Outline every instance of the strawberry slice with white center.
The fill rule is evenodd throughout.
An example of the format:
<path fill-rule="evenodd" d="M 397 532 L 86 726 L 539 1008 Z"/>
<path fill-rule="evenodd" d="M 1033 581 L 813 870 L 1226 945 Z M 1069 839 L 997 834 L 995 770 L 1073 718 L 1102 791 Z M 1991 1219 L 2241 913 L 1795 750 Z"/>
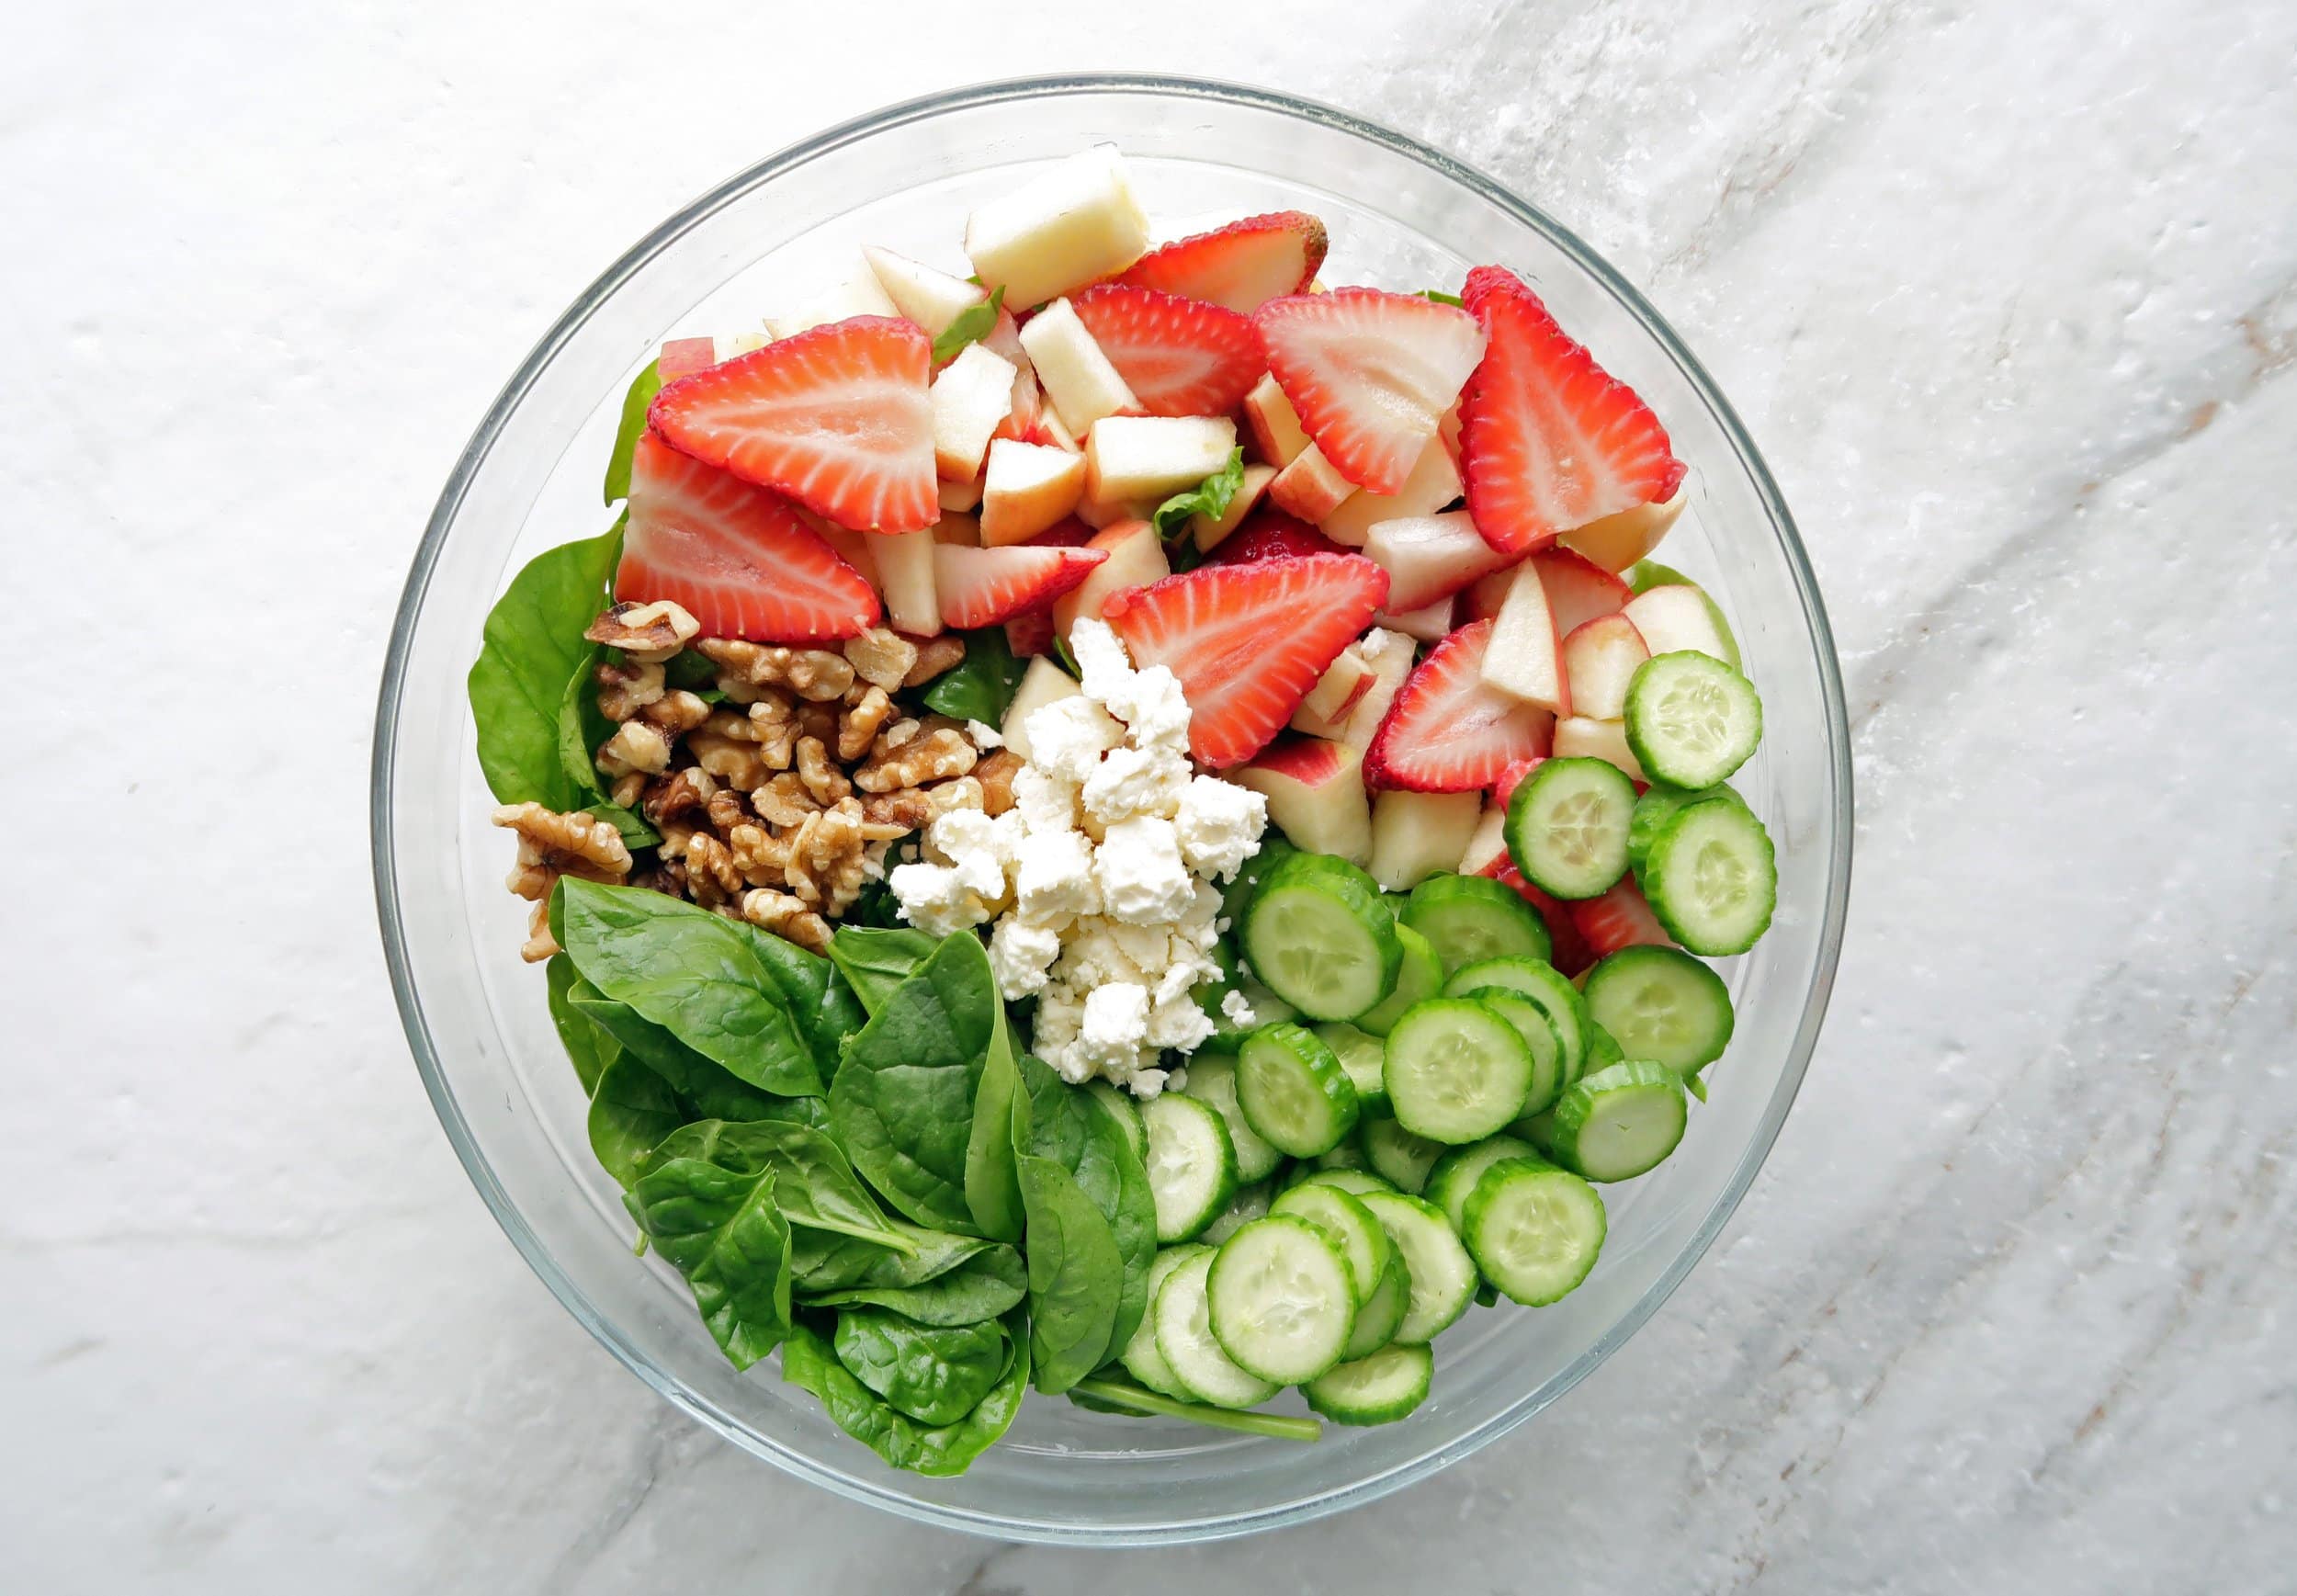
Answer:
<path fill-rule="evenodd" d="M 1115 281 L 1200 300 L 1248 316 L 1271 299 L 1305 292 L 1329 253 L 1329 234 L 1323 222 L 1309 212 L 1284 211 L 1250 217 L 1206 233 L 1193 235 L 1152 251 L 1121 274 Z"/>
<path fill-rule="evenodd" d="M 1105 283 L 1072 299 L 1071 308 L 1148 414 L 1164 417 L 1221 415 L 1236 410 L 1265 369 L 1250 320 L 1218 306 L 1148 289 Z"/>
<path fill-rule="evenodd" d="M 934 582 L 944 624 L 953 628 L 968 629 L 997 624 L 1049 606 L 1053 600 L 1081 584 L 1108 556 L 1103 549 L 1037 543 L 992 548 L 938 543 L 934 547 Z"/>
<path fill-rule="evenodd" d="M 1494 623 L 1481 620 L 1451 632 L 1407 679 L 1368 749 L 1365 763 L 1367 783 L 1375 787 L 1428 791 L 1461 791 L 1494 786 L 1512 763 L 1548 753 L 1554 720 L 1551 712 L 1491 686 L 1482 679 L 1481 669 Z"/>
<path fill-rule="evenodd" d="M 900 533 L 929 527 L 940 515 L 930 399 L 931 340 L 915 323 L 897 318 L 865 316 L 816 327 L 664 386 L 651 405 L 649 423 L 673 447 L 752 482 L 777 490 L 849 529 Z"/>
<path fill-rule="evenodd" d="M 1360 488 L 1380 494 L 1400 493 L 1440 421 L 1485 353 L 1485 332 L 1466 311 L 1421 298 L 1349 287 L 1328 293 L 1298 295 L 1271 300 L 1253 316 L 1269 369 L 1316 445 L 1341 475 Z"/>
<path fill-rule="evenodd" d="M 880 602 L 863 575 L 838 555 L 782 496 L 676 451 L 651 431 L 640 436 L 634 451 L 623 549 L 615 583 L 617 599 L 632 602 L 675 601 L 700 623 L 702 636 L 808 644 L 851 637 L 877 623 Z"/>
<path fill-rule="evenodd" d="M 1597 898 L 1566 904 L 1567 912 L 1593 962 L 1631 945 L 1675 945 L 1654 914 L 1631 875 Z"/>
<path fill-rule="evenodd" d="M 1461 399 L 1461 464 L 1468 506 L 1477 527 L 1497 550 L 1527 553 L 1583 525 L 1673 494 L 1685 471 L 1658 418 L 1630 388 L 1609 376 L 1585 349 L 1564 333 L 1532 289 L 1499 266 L 1481 266 L 1468 273 L 1462 299 L 1489 334 L 1489 345 Z"/>
<path fill-rule="evenodd" d="M 1191 708 L 1190 751 L 1209 768 L 1231 767 L 1251 757 L 1276 737 L 1340 653 L 1362 633 L 1386 597 L 1387 576 L 1371 560 L 1349 554 L 1318 554 L 1205 567 L 1111 596 L 1102 613 L 1123 639 L 1137 668 L 1165 664 L 1177 675 Z"/>

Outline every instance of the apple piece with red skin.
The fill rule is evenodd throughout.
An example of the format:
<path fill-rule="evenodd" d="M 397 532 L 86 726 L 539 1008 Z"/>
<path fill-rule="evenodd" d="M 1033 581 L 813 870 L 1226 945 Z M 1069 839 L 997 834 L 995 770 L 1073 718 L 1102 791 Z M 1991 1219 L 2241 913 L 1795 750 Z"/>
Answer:
<path fill-rule="evenodd" d="M 1506 809 L 1503 803 L 1483 809 L 1454 868 L 1462 875 L 1488 874 L 1491 866 L 1509 862 L 1504 834 Z"/>
<path fill-rule="evenodd" d="M 1340 654 L 1303 701 L 1298 713 L 1318 720 L 1336 723 L 1344 719 L 1349 710 L 1369 691 L 1375 678 L 1358 650 L 1352 644 Z"/>
<path fill-rule="evenodd" d="M 999 438 L 990 443 L 985 474 L 979 493 L 983 542 L 990 547 L 1026 541 L 1052 528 L 1074 511 L 1085 488 L 1085 458 L 1055 447 Z"/>
<path fill-rule="evenodd" d="M 933 379 L 930 389 L 935 467 L 942 481 L 969 481 L 981 474 L 985 454 L 997 426 L 1010 416 L 1016 368 L 982 344 L 969 344 Z"/>
<path fill-rule="evenodd" d="M 1296 412 L 1272 375 L 1267 375 L 1247 394 L 1242 408 L 1260 458 L 1282 470 L 1310 447 L 1310 441 Z"/>
<path fill-rule="evenodd" d="M 1478 533 L 1465 510 L 1440 514 L 1392 517 L 1371 526 L 1363 551 L 1390 572 L 1390 607 L 1407 613 L 1454 595 L 1508 562 L 1510 557 L 1495 552 Z"/>
<path fill-rule="evenodd" d="M 937 635 L 944 629 L 934 576 L 935 535 L 931 527 L 905 534 L 867 534 L 867 547 L 892 628 L 919 637 Z"/>
<path fill-rule="evenodd" d="M 1481 678 L 1493 687 L 1566 717 L 1573 712 L 1561 647 L 1538 569 L 1527 560 L 1518 567 L 1499 612 L 1492 623 L 1493 632 L 1481 666 Z"/>
<path fill-rule="evenodd" d="M 1079 617 L 1102 619 L 1106 599 L 1125 588 L 1146 586 L 1172 574 L 1166 550 L 1151 522 L 1127 519 L 1101 529 L 1084 546 L 1103 550 L 1109 557 L 1079 585 L 1056 602 L 1053 612 L 1057 632 L 1066 641 Z M 1058 536 L 1058 527 L 1046 538 Z"/>
<path fill-rule="evenodd" d="M 1324 519 L 1321 526 L 1326 535 L 1341 545 L 1362 548 L 1379 523 L 1395 519 L 1432 515 L 1460 498 L 1464 487 L 1454 457 L 1440 436 L 1427 444 L 1401 489 L 1393 496 L 1357 491 Z"/>
<path fill-rule="evenodd" d="M 1384 611 L 1375 617 L 1375 624 L 1423 642 L 1439 643 L 1454 630 L 1456 596 L 1443 598 L 1416 609 L 1401 612 Z"/>
<path fill-rule="evenodd" d="M 1313 736 L 1341 741 L 1360 749 L 1367 747 L 1410 672 L 1417 653 L 1411 638 L 1392 630 L 1375 628 L 1350 646 L 1371 671 L 1371 679 L 1342 719 L 1324 720 L 1300 711 L 1290 721 L 1291 729 Z"/>
<path fill-rule="evenodd" d="M 1307 523 L 1320 523 L 1358 490 L 1312 443 L 1283 468 L 1271 481 L 1266 493 L 1270 501 L 1287 513 Z"/>
<path fill-rule="evenodd" d="M 1678 520 L 1687 502 L 1689 483 L 1687 477 L 1669 498 L 1657 504 L 1641 504 L 1561 534 L 1560 543 L 1584 556 L 1598 566 L 1612 572 L 1623 572 L 1655 549 Z"/>
<path fill-rule="evenodd" d="M 1433 875 L 1452 869 L 1476 830 L 1483 811 L 1483 794 L 1474 791 L 1441 793 L 1392 789 L 1380 792 L 1373 802 L 1370 872 L 1385 891 L 1408 891 Z"/>
<path fill-rule="evenodd" d="M 1623 613 L 1595 617 L 1574 629 L 1563 639 L 1562 652 L 1573 712 L 1601 720 L 1616 720 L 1623 718 L 1627 690 L 1636 669 L 1651 656 L 1641 635 Z"/>
<path fill-rule="evenodd" d="M 1262 795 L 1267 801 L 1268 818 L 1297 847 L 1309 852 L 1331 854 L 1363 866 L 1371 862 L 1371 811 L 1362 775 L 1363 749 L 1322 739 L 1284 736 L 1249 762 L 1225 774 L 1228 779 Z"/>

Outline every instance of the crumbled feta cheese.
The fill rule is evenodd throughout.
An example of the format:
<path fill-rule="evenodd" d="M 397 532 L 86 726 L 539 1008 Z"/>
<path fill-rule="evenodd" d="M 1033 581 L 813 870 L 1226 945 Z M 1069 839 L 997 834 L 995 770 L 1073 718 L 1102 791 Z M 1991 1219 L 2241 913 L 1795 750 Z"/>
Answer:
<path fill-rule="evenodd" d="M 1012 1001 L 1043 990 L 1047 985 L 1047 972 L 1063 951 L 1059 931 L 1055 925 L 1032 923 L 1016 914 L 1009 914 L 999 923 L 990 939 L 990 957 L 1002 997 Z"/>
<path fill-rule="evenodd" d="M 919 930 L 937 938 L 976 926 L 990 917 L 991 911 L 978 894 L 967 889 L 955 867 L 917 862 L 898 866 L 890 873 L 889 883 L 905 918 Z"/>
<path fill-rule="evenodd" d="M 1047 988 L 1040 996 L 1035 1012 L 1033 1037 L 1034 1051 L 1067 1080 L 1081 1082 L 1090 1073 L 1072 1073 L 1068 1055 L 1081 1032 L 1084 1000 L 1071 988 L 1057 985 Z"/>
<path fill-rule="evenodd" d="M 965 888 L 989 903 L 1001 903 L 1008 895 L 1007 872 L 1019 840 L 1017 827 L 1008 826 L 978 809 L 954 810 L 934 820 L 928 832 L 928 844 L 941 854 Z"/>
<path fill-rule="evenodd" d="M 1266 800 L 1262 795 L 1216 777 L 1198 775 L 1190 780 L 1178 803 L 1175 825 L 1184 860 L 1194 872 L 1222 881 L 1232 880 L 1245 861 L 1256 853 L 1266 821 Z"/>
<path fill-rule="evenodd" d="M 1135 747 L 1167 747 L 1183 755 L 1187 751 L 1191 712 L 1181 685 L 1170 668 L 1156 664 L 1134 674 L 1126 704 L 1110 706 L 1126 723 L 1128 739 Z"/>
<path fill-rule="evenodd" d="M 1081 1028 L 1069 1053 L 1072 1065 L 1081 1063 L 1089 1071 L 1120 1079 L 1130 1076 L 1139 1066 L 1139 1054 L 1147 1036 L 1151 995 L 1146 988 L 1134 982 L 1115 982 L 1093 989 L 1085 998 Z"/>
<path fill-rule="evenodd" d="M 1122 747 L 1110 752 L 1084 785 L 1081 795 L 1086 813 L 1105 826 L 1142 814 L 1171 819 L 1192 782 L 1188 761 L 1166 750 Z"/>
<path fill-rule="evenodd" d="M 1113 917 L 1142 923 L 1174 922 L 1188 911 L 1194 900 L 1195 883 L 1183 864 L 1172 822 L 1155 816 L 1140 816 L 1111 825 L 1093 859 L 1104 912 Z"/>
<path fill-rule="evenodd" d="M 1148 1046 L 1192 1050 L 1213 1034 L 1216 1027 L 1193 995 L 1197 977 L 1192 968 L 1178 965 L 1168 968 L 1157 980 L 1151 1000 L 1146 1039 Z"/>
<path fill-rule="evenodd" d="M 966 729 L 968 738 L 977 748 L 985 752 L 1003 745 L 1003 739 L 998 730 L 979 720 L 968 719 L 966 723 Z"/>
<path fill-rule="evenodd" d="M 1030 765 L 1080 786 L 1093 774 L 1102 755 L 1123 743 L 1124 730 L 1099 703 L 1088 697 L 1073 696 L 1032 712 L 1026 722 Z"/>
<path fill-rule="evenodd" d="M 1103 893 L 1096 876 L 1094 851 L 1089 840 L 1074 831 L 1029 833 L 1021 845 L 1014 881 L 1018 912 L 1029 920 L 1040 923 L 1065 916 L 1096 913 L 1102 909 Z"/>
<path fill-rule="evenodd" d="M 1080 617 L 1071 628 L 1068 642 L 1079 666 L 1079 678 L 1083 696 L 1115 709 L 1129 698 L 1134 673 L 1127 653 L 1111 626 L 1098 618 Z"/>
<path fill-rule="evenodd" d="M 1013 777 L 1014 809 L 1010 812 L 1018 816 L 1023 830 L 1029 833 L 1070 832 L 1076 830 L 1079 798 L 1078 784 L 1032 766 L 1024 766 Z"/>
<path fill-rule="evenodd" d="M 1233 1027 L 1241 1029 L 1254 1025 L 1258 1019 L 1249 1001 L 1240 990 L 1232 989 L 1223 996 L 1220 1005 L 1221 1013 Z"/>

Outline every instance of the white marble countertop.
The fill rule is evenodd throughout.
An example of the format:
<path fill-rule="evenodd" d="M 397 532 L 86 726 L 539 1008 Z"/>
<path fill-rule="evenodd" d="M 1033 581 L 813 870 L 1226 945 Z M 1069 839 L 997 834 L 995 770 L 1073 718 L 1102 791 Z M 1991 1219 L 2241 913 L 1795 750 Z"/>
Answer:
<path fill-rule="evenodd" d="M 0 1584 L 35 1591 L 804 1590 L 812 1591 L 1732 1590 L 2266 1590 L 2297 1568 L 2297 1078 L 2292 440 L 2297 440 L 2297 13 L 2271 5 L 1615 1 L 1262 5 L 1182 0 L 1142 7 L 791 7 L 181 6 L 90 2 L 21 11 L 0 54 L 0 345 L 16 687 L 40 758 L 18 767 L 0 1137 L 16 1180 L 0 1225 Z M 1454 148 L 1562 217 L 1644 285 L 1733 395 L 1797 510 L 1840 636 L 1857 737 L 1861 829 L 1850 937 L 1820 1055 L 1768 1168 L 1717 1247 L 1635 1341 L 1541 1420 L 1433 1481 L 1335 1522 L 1201 1550 L 1087 1557 L 918 1529 L 785 1479 L 673 1413 L 593 1343 L 520 1263 L 458 1169 L 418 1087 L 385 988 L 368 884 L 364 795 L 372 689 L 404 565 L 440 480 L 503 377 L 576 290 L 658 218 L 723 175 L 820 124 L 956 81 L 1103 64 L 1257 79 L 1351 107 Z M 32 691 L 31 656 L 76 662 L 75 685 Z"/>

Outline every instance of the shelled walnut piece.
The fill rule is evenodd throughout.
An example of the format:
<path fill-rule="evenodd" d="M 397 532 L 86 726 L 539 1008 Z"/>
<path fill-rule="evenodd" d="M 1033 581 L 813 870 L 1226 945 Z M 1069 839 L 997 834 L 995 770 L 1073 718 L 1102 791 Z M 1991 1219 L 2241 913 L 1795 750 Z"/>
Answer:
<path fill-rule="evenodd" d="M 494 825 L 513 830 L 519 837 L 518 857 L 505 883 L 513 893 L 535 904 L 522 956 L 531 963 L 546 959 L 560 950 L 548 925 L 548 903 L 553 887 L 561 874 L 613 885 L 628 878 L 634 860 L 615 826 L 583 813 L 562 814 L 530 801 L 497 807 L 492 819 Z"/>

